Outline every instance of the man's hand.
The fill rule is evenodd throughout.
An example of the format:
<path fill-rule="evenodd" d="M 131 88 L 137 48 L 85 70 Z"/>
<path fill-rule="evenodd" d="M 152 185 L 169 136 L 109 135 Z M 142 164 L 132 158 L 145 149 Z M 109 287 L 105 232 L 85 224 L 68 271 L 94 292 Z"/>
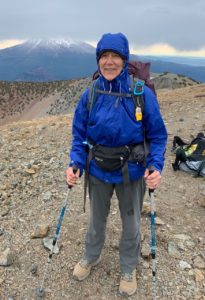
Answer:
<path fill-rule="evenodd" d="M 154 172 L 149 175 L 149 169 L 146 169 L 144 177 L 146 184 L 149 189 L 155 189 L 159 187 L 160 185 L 161 179 L 161 175 L 159 171 L 155 170 L 154 171 Z"/>
<path fill-rule="evenodd" d="M 66 177 L 68 185 L 73 186 L 76 184 L 77 180 L 79 177 L 80 173 L 80 169 L 79 168 L 75 174 L 74 175 L 73 168 L 74 167 L 68 167 L 66 171 Z"/>

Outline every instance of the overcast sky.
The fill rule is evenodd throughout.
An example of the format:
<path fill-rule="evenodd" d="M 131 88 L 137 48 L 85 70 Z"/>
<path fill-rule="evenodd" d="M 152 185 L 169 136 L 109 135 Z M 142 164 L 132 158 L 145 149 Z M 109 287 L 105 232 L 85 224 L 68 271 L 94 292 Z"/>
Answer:
<path fill-rule="evenodd" d="M 144 52 L 156 54 L 175 52 L 205 55 L 205 36 L 204 32 L 205 24 L 205 0 L 139 0 L 99 0 L 4 0 L 0 0 L 0 48 L 8 44 L 9 40 L 22 40 L 44 38 L 70 38 L 83 41 L 96 42 L 104 32 L 122 32 L 127 35 L 132 50 L 141 54 Z"/>

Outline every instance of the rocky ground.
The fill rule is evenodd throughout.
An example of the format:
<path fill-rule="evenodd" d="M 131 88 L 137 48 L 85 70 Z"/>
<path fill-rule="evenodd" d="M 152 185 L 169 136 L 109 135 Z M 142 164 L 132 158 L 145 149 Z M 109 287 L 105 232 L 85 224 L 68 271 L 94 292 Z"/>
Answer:
<path fill-rule="evenodd" d="M 7 125 L 1 126 L 0 149 L 0 300 L 25 300 L 36 299 L 35 291 L 41 284 L 49 252 L 45 247 L 45 238 L 53 238 L 62 203 L 67 195 L 67 187 L 65 183 L 65 171 L 67 163 L 67 155 L 71 139 L 71 126 L 72 115 L 52 116 L 42 119 L 31 121 L 14 123 Z M 190 300 L 205 299 L 205 237 L 204 233 L 205 223 L 205 186 L 204 178 L 195 178 L 181 171 L 173 172 L 171 164 L 174 160 L 174 155 L 171 151 L 173 136 L 178 135 L 188 140 L 192 139 L 199 131 L 205 131 L 205 85 L 183 88 L 172 91 L 165 90 L 158 93 L 161 108 L 169 134 L 162 185 L 155 193 L 157 219 L 156 232 L 156 299 Z M 72 277 L 73 267 L 81 257 L 84 245 L 84 238 L 89 212 L 88 202 L 85 215 L 83 211 L 83 178 L 69 194 L 68 208 L 64 217 L 58 242 L 59 253 L 53 255 L 51 266 L 44 285 L 45 289 L 45 299 L 98 300 L 105 300 L 124 299 L 118 293 L 118 288 L 120 275 L 119 268 L 118 245 L 121 229 L 117 201 L 114 196 L 108 222 L 106 243 L 102 255 L 102 260 L 98 266 L 94 268 L 89 278 L 80 283 L 75 281 Z M 137 271 L 138 293 L 129 299 L 147 300 L 152 299 L 153 286 L 152 281 L 152 261 L 150 257 L 150 231 L 149 198 L 146 193 L 142 219 L 142 255 L 139 267 Z"/>

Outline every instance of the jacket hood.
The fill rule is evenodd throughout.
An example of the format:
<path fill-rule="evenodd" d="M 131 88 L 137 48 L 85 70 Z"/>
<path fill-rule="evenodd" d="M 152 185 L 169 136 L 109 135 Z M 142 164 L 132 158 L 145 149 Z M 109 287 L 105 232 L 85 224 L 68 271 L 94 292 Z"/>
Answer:
<path fill-rule="evenodd" d="M 128 41 L 125 35 L 121 33 L 111 34 L 112 33 L 107 33 L 102 36 L 97 45 L 96 51 L 96 55 L 97 63 L 98 63 L 101 55 L 106 51 L 112 51 L 119 54 L 123 59 L 125 63 L 122 71 L 117 77 L 112 80 L 112 91 L 117 91 L 115 92 L 122 91 L 127 92 L 129 89 L 129 84 L 127 84 L 128 76 L 128 72 L 129 50 L 129 46 Z M 100 75 L 100 77 L 98 81 L 99 87 L 104 89 L 107 90 L 111 90 L 110 83 L 110 82 L 105 79 L 102 75 L 99 66 L 98 67 L 98 72 Z"/>
<path fill-rule="evenodd" d="M 97 64 L 99 60 L 101 55 L 106 51 L 112 51 L 119 54 L 125 61 L 126 65 L 128 63 L 129 59 L 129 46 L 128 41 L 125 35 L 121 33 L 112 34 L 110 33 L 105 33 L 99 41 L 97 45 L 96 52 L 96 54 Z"/>

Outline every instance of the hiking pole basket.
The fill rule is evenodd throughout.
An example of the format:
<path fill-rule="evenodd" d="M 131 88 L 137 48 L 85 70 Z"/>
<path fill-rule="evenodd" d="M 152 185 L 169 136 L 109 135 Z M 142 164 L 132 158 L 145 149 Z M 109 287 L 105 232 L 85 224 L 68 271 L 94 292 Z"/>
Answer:
<path fill-rule="evenodd" d="M 48 257 L 46 266 L 45 268 L 43 278 L 40 287 L 36 289 L 36 294 L 38 298 L 43 298 L 45 294 L 44 288 L 44 283 L 48 273 L 49 267 L 50 267 L 53 254 L 56 243 L 59 235 L 63 219 L 66 210 L 68 199 L 69 194 L 72 188 L 72 186 L 70 185 L 68 185 L 68 189 L 66 197 L 63 203 L 60 216 L 58 220 L 58 224 L 56 230 L 53 240 L 51 249 Z M 73 172 L 75 175 L 78 169 L 77 167 L 73 166 Z"/>

